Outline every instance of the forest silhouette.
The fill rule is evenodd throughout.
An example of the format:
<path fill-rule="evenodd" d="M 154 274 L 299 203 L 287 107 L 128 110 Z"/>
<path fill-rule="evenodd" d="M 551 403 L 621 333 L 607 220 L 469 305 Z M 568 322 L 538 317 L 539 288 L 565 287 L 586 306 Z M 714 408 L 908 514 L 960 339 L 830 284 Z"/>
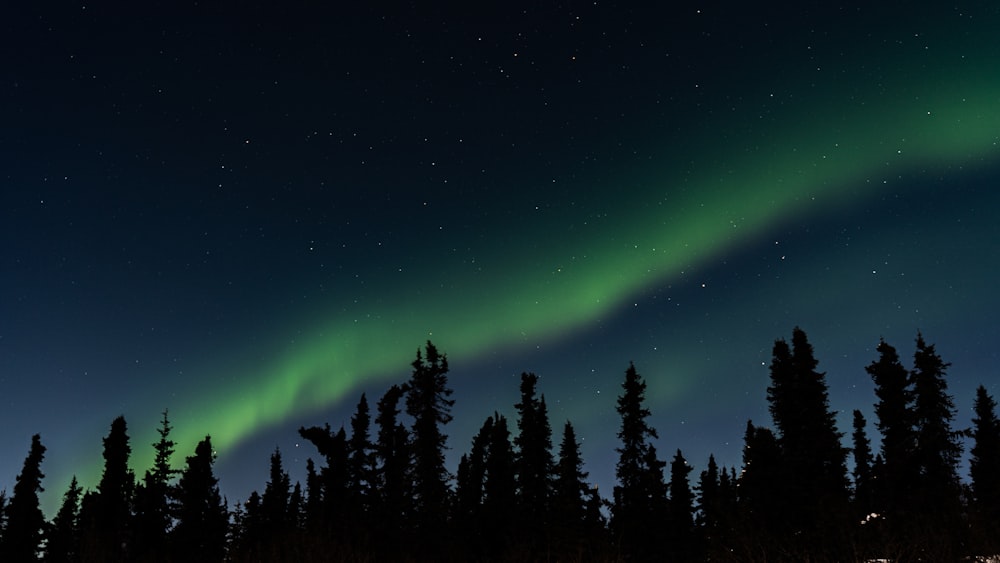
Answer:
<path fill-rule="evenodd" d="M 140 478 L 128 467 L 131 450 L 125 418 L 115 418 L 103 443 L 104 471 L 95 489 L 84 490 L 74 477 L 54 518 L 46 520 L 39 506 L 45 448 L 36 434 L 11 494 L 0 493 L 0 561 L 139 563 L 381 561 L 753 562 L 958 561 L 1000 552 L 1000 428 L 995 401 L 983 386 L 977 388 L 971 428 L 956 429 L 956 410 L 945 381 L 948 365 L 918 333 L 911 368 L 904 367 L 895 348 L 882 341 L 866 370 L 875 385 L 874 425 L 880 447 L 874 452 L 866 418 L 856 409 L 848 445 L 829 405 L 827 385 L 804 330 L 794 328 L 791 340 L 775 341 L 766 395 L 771 425 L 746 424 L 741 468 L 719 466 L 712 455 L 697 475 L 680 450 L 670 457 L 658 452 L 645 396 L 647 383 L 633 364 L 626 367 L 615 409 L 620 416 L 615 486 L 606 499 L 588 481 L 575 428 L 567 420 L 555 446 L 545 398 L 538 390 L 539 376 L 523 372 L 514 422 L 498 412 L 488 413 L 452 475 L 444 461 L 452 405 L 447 357 L 430 342 L 417 351 L 409 380 L 389 387 L 372 408 L 363 393 L 348 428 L 300 427 L 299 434 L 316 448 L 317 458 L 307 460 L 305 483 L 291 482 L 278 449 L 271 456 L 268 482 L 231 508 L 220 493 L 210 435 L 180 465 L 171 464 L 175 449 L 167 411 L 163 412 L 153 464 Z M 968 480 L 958 474 L 966 437 L 971 439 Z"/>

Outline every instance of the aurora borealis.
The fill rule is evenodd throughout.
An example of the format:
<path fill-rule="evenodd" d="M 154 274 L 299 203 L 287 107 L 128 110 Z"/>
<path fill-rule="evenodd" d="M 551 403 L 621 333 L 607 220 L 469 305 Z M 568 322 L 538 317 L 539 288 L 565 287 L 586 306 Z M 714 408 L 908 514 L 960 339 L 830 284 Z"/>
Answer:
<path fill-rule="evenodd" d="M 520 371 L 538 372 L 554 425 L 574 421 L 591 478 L 609 492 L 614 469 L 615 396 L 630 359 L 646 379 L 661 453 L 680 448 L 699 471 L 711 452 L 725 465 L 738 464 L 745 420 L 768 421 L 765 394 L 771 343 L 803 326 L 827 375 L 835 410 L 869 409 L 874 400 L 865 368 L 881 336 L 909 355 L 918 329 L 951 364 L 950 386 L 966 425 L 976 384 L 997 393 L 997 297 L 1000 154 L 1000 12 L 989 3 L 911 8 L 787 5 L 730 7 L 720 3 L 652 9 L 593 4 L 540 8 L 280 8 L 262 3 L 113 11 L 102 7 L 20 8 L 4 17 L 4 48 L 13 60 L 5 74 L 0 247 L 0 488 L 10 489 L 34 432 L 47 444 L 45 502 L 53 504 L 75 472 L 86 487 L 97 483 L 101 441 L 113 416 L 127 416 L 137 472 L 144 468 L 161 410 L 170 409 L 180 464 L 199 438 L 212 434 L 223 490 L 234 502 L 265 483 L 268 453 L 280 446 L 293 476 L 315 452 L 296 442 L 299 425 L 346 423 L 362 391 L 372 400 L 406 376 L 415 351 L 428 338 L 449 355 L 456 405 L 448 445 L 459 455 L 488 413 L 513 411 Z"/>

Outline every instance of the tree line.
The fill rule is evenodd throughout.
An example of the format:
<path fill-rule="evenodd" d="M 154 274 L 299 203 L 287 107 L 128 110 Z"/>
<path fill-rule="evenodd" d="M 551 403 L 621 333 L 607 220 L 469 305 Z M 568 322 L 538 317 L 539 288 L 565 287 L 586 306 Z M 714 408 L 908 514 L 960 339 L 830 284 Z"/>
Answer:
<path fill-rule="evenodd" d="M 849 448 L 829 406 L 827 385 L 804 330 L 794 328 L 791 341 L 775 341 L 766 396 L 772 425 L 746 424 L 741 468 L 719 466 L 712 455 L 698 476 L 679 449 L 669 460 L 657 451 L 645 399 L 646 382 L 631 363 L 626 369 L 615 409 L 621 417 L 615 486 L 609 499 L 588 482 L 574 426 L 565 421 L 555 449 L 548 411 L 535 374 L 522 373 L 515 422 L 496 411 L 486 417 L 453 474 L 445 467 L 446 426 L 452 420 L 448 360 L 431 342 L 417 352 L 409 381 L 391 386 L 376 403 L 374 417 L 363 393 L 348 428 L 300 427 L 299 434 L 315 446 L 319 460 L 307 459 L 305 483 L 291 482 L 278 449 L 271 455 L 269 478 L 264 487 L 230 509 L 213 474 L 214 451 L 208 435 L 179 468 L 170 464 L 175 449 L 167 412 L 163 413 L 153 464 L 140 478 L 128 467 L 131 450 L 125 418 L 115 418 L 103 443 L 104 470 L 96 489 L 84 490 L 74 476 L 55 516 L 47 522 L 39 506 L 45 448 L 36 434 L 10 497 L 0 492 L 0 561 L 94 562 L 473 561 L 951 561 L 1000 551 L 1000 428 L 995 401 L 983 386 L 977 388 L 971 429 L 955 429 L 956 408 L 946 386 L 947 364 L 918 333 L 911 369 L 904 367 L 895 348 L 882 340 L 875 360 L 864 368 L 875 384 L 875 425 L 881 444 L 874 452 L 865 416 L 855 409 Z M 968 482 L 958 475 L 965 437 L 972 439 Z"/>

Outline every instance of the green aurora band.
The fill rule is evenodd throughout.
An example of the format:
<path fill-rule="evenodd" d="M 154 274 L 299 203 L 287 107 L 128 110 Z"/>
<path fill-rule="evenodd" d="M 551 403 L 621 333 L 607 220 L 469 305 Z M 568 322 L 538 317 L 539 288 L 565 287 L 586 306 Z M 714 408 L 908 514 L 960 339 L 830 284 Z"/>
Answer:
<path fill-rule="evenodd" d="M 177 434 L 179 443 L 191 444 L 208 429 L 221 450 L 233 446 L 257 430 L 285 419 L 291 412 L 317 409 L 346 398 L 360 381 L 404 373 L 417 346 L 430 337 L 454 357 L 474 357 L 492 349 L 515 346 L 522 341 L 553 338 L 605 315 L 651 283 L 663 283 L 683 270 L 763 232 L 770 224 L 792 214 L 825 211 L 880 193 L 881 178 L 909 168 L 966 164 L 997 157 L 1000 128 L 1000 89 L 982 87 L 974 98 L 929 100 L 873 110 L 839 125 L 835 143 L 826 138 L 773 150 L 776 160 L 747 158 L 734 163 L 723 179 L 711 174 L 694 183 L 687 201 L 667 203 L 674 212 L 668 218 L 663 208 L 650 204 L 646 210 L 625 210 L 623 223 L 578 246 L 592 248 L 588 254 L 576 256 L 556 247 L 540 252 L 558 266 L 541 272 L 511 264 L 497 269 L 520 273 L 501 290 L 476 291 L 474 279 L 457 291 L 449 288 L 418 302 L 382 302 L 383 311 L 363 320 L 339 317 L 312 339 L 259 374 L 221 408 L 216 401 L 204 401 L 187 410 L 198 414 L 190 431 Z M 836 130 L 828 123 L 809 123 L 803 130 Z"/>
<path fill-rule="evenodd" d="M 695 155 L 728 154 L 728 159 L 689 163 L 686 171 L 655 169 L 634 172 L 613 191 L 633 194 L 599 223 L 575 233 L 571 243 L 543 231 L 551 227 L 525 228 L 538 246 L 525 256 L 497 251 L 488 268 L 502 275 L 455 273 L 448 280 L 408 278 L 409 293 L 387 292 L 376 305 L 366 304 L 363 308 L 334 303 L 327 321 L 301 330 L 307 337 L 296 342 L 280 357 L 265 366 L 215 365 L 211 369 L 245 374 L 224 390 L 178 396 L 171 412 L 179 455 L 185 455 L 208 432 L 221 455 L 254 434 L 297 414 L 310 413 L 351 397 L 361 382 L 404 376 L 416 348 L 429 338 L 454 359 L 470 360 L 492 351 L 559 338 L 611 313 L 636 294 L 655 284 L 664 284 L 714 256 L 765 235 L 768 227 L 788 217 L 813 215 L 847 207 L 883 193 L 883 180 L 907 172 L 994 163 L 1000 155 L 1000 83 L 994 72 L 967 68 L 959 74 L 952 68 L 937 73 L 933 82 L 903 81 L 865 103 L 854 100 L 847 106 L 831 94 L 778 117 L 770 130 L 728 139 L 720 148 L 706 138 Z M 133 428 L 137 466 L 150 462 L 154 428 Z M 79 475 L 82 483 L 94 482 L 101 471 L 97 465 Z M 706 137 L 712 128 L 699 128 Z"/>

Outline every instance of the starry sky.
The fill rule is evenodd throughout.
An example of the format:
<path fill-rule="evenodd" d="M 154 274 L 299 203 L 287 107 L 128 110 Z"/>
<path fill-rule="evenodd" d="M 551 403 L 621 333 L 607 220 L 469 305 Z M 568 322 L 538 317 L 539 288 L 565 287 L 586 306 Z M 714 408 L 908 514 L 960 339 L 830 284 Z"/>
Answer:
<path fill-rule="evenodd" d="M 722 465 L 739 465 L 745 421 L 769 424 L 766 401 L 771 345 L 800 325 L 811 338 L 844 432 L 856 407 L 869 414 L 875 398 L 866 372 L 881 336 L 909 359 L 918 329 L 952 365 L 948 376 L 961 427 L 968 425 L 975 386 L 1000 394 L 998 363 L 1000 160 L 1000 10 L 992 2 L 702 3 L 657 7 L 599 2 L 468 4 L 222 2 L 115 5 L 13 3 L 0 13 L 0 417 L 0 487 L 10 491 L 35 432 L 47 447 L 43 501 L 50 515 L 73 475 L 94 488 L 101 472 L 101 440 L 118 414 L 128 419 L 136 473 L 148 466 L 161 412 L 169 408 L 179 467 L 205 433 L 212 435 L 223 492 L 234 502 L 265 485 L 270 452 L 279 447 L 294 478 L 317 452 L 295 432 L 300 425 L 346 425 L 362 392 L 374 403 L 389 385 L 406 380 L 417 349 L 430 339 L 450 357 L 455 419 L 447 428 L 453 464 L 487 415 L 496 409 L 514 419 L 520 372 L 537 372 L 556 434 L 569 419 L 582 439 L 586 468 L 606 496 L 614 483 L 616 399 L 629 360 L 645 378 L 661 458 L 680 448 L 698 472 L 713 452 Z"/>

